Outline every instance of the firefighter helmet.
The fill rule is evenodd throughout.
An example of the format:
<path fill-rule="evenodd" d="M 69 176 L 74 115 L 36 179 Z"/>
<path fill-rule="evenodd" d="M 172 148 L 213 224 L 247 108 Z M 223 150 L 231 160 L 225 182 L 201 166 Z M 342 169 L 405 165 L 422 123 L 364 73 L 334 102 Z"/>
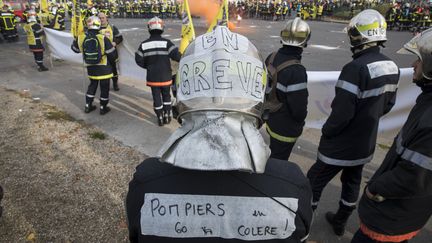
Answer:
<path fill-rule="evenodd" d="M 281 29 L 280 35 L 282 44 L 284 45 L 300 47 L 306 47 L 307 43 L 307 42 L 310 38 L 311 34 L 311 31 L 309 25 L 298 17 L 295 18 L 295 19 L 287 21 L 287 22 L 282 30 Z"/>
<path fill-rule="evenodd" d="M 34 10 L 30 10 L 28 13 L 27 17 L 27 21 L 28 23 L 37 22 L 36 13 Z"/>
<path fill-rule="evenodd" d="M 408 43 L 404 44 L 403 48 L 398 51 L 398 53 L 405 54 L 414 54 L 422 61 L 422 65 L 423 77 L 429 80 L 432 80 L 432 29 L 429 29 L 422 32 L 410 40 Z"/>
<path fill-rule="evenodd" d="M 361 12 L 357 15 L 351 19 L 348 28 L 348 34 L 350 41 L 352 47 L 356 47 L 361 46 L 368 43 L 375 42 L 381 43 L 387 40 L 386 36 L 386 32 L 387 24 L 384 17 L 377 11 L 372 9 L 368 9 Z"/>
<path fill-rule="evenodd" d="M 153 17 L 153 18 L 149 20 L 148 24 L 148 28 L 149 32 L 156 30 L 162 31 L 163 33 L 164 29 L 164 21 L 158 17 Z"/>
<path fill-rule="evenodd" d="M 96 16 L 90 16 L 87 20 L 87 28 L 91 30 L 99 30 L 101 26 L 101 22 L 99 18 Z"/>

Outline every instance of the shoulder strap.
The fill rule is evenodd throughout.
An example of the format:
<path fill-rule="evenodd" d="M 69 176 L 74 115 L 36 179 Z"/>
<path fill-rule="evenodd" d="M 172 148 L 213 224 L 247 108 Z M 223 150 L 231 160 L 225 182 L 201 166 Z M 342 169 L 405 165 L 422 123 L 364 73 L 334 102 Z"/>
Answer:
<path fill-rule="evenodd" d="M 277 97 L 276 90 L 277 83 L 278 77 L 278 73 L 284 69 L 290 66 L 295 65 L 301 65 L 300 61 L 296 59 L 286 61 L 280 64 L 275 68 L 273 65 L 273 62 L 277 52 L 274 52 L 271 56 L 269 60 L 268 70 L 270 73 L 272 80 L 271 85 L 270 92 L 265 103 L 265 109 L 269 110 L 270 112 L 274 112 L 280 109 L 282 105 L 278 99 Z"/>

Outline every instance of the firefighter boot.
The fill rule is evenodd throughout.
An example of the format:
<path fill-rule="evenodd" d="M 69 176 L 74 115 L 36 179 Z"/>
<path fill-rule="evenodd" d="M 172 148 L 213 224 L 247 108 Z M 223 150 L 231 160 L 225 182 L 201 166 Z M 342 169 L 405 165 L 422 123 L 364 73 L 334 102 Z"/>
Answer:
<path fill-rule="evenodd" d="M 113 82 L 113 87 L 114 91 L 119 91 L 120 90 L 118 84 L 118 77 L 114 77 L 112 78 Z"/>
<path fill-rule="evenodd" d="M 171 112 L 169 111 L 164 111 L 163 116 L 163 123 L 165 124 L 169 124 L 171 121 Z"/>
<path fill-rule="evenodd" d="M 327 212 L 325 216 L 325 217 L 328 222 L 332 226 L 333 230 L 336 235 L 341 236 L 344 234 L 347 221 L 355 207 L 351 207 L 344 205 L 340 203 L 338 211 L 335 213 L 331 212 Z"/>
<path fill-rule="evenodd" d="M 38 70 L 39 72 L 48 71 L 49 69 L 42 64 L 39 64 Z"/>
<path fill-rule="evenodd" d="M 90 103 L 91 104 L 86 104 L 85 108 L 84 112 L 85 110 L 85 113 L 89 113 L 96 109 L 96 106 L 95 106 Z"/>
<path fill-rule="evenodd" d="M 159 126 L 163 126 L 164 125 L 164 121 L 163 116 L 162 114 L 158 115 L 157 114 L 158 124 Z"/>
<path fill-rule="evenodd" d="M 111 109 L 107 106 L 105 105 L 106 106 L 101 106 L 100 109 L 100 115 L 104 115 L 109 112 L 110 112 Z"/>

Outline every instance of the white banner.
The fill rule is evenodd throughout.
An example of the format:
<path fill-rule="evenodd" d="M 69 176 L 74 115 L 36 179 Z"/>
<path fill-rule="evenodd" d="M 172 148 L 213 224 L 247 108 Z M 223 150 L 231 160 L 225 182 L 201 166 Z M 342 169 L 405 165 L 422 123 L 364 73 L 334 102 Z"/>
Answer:
<path fill-rule="evenodd" d="M 335 91 L 335 85 L 341 71 L 308 71 L 308 86 L 309 96 L 308 115 L 306 125 L 308 127 L 320 129 L 331 112 L 331 103 L 334 97 Z M 409 112 L 415 103 L 416 98 L 420 92 L 419 88 L 412 84 L 412 80 L 413 68 L 402 68 L 396 103 L 391 112 L 382 118 L 379 130 L 381 134 L 389 138 L 395 135 L 405 122 Z M 82 64 L 82 56 L 73 52 L 70 47 L 72 43 L 73 39 L 71 34 L 50 29 L 44 29 L 47 37 L 47 42 L 53 57 L 78 64 Z M 134 51 L 128 47 L 126 40 L 118 47 L 120 59 L 119 68 L 121 76 L 128 77 L 133 79 L 145 81 L 146 74 L 145 70 L 136 65 L 134 57 Z M 224 39 L 231 44 L 236 44 L 239 42 L 231 36 Z M 207 43 L 212 43 L 212 38 L 201 40 Z"/>
<path fill-rule="evenodd" d="M 73 40 L 73 36 L 69 33 L 46 28 L 44 30 L 46 35 L 47 43 L 50 50 L 51 56 L 55 58 L 83 65 L 82 54 L 78 54 L 72 51 L 71 47 Z M 135 53 L 128 45 L 126 40 L 122 40 L 124 41 L 117 47 L 119 57 L 119 61 L 118 66 L 119 75 L 130 78 L 138 80 L 146 80 L 146 70 L 138 66 L 135 62 Z"/>

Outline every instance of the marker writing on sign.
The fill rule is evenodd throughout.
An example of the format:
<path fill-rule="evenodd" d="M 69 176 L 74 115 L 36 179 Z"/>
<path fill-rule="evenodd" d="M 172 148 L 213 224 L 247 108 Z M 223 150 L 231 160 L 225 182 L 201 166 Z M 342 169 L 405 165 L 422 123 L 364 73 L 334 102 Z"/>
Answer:
<path fill-rule="evenodd" d="M 225 214 L 224 203 L 218 203 L 217 204 L 211 203 L 195 203 L 185 202 L 173 204 L 162 204 L 158 198 L 154 198 L 150 201 L 151 207 L 151 211 L 152 217 L 165 216 L 175 216 L 179 217 L 196 216 L 212 216 L 223 217 Z"/>

